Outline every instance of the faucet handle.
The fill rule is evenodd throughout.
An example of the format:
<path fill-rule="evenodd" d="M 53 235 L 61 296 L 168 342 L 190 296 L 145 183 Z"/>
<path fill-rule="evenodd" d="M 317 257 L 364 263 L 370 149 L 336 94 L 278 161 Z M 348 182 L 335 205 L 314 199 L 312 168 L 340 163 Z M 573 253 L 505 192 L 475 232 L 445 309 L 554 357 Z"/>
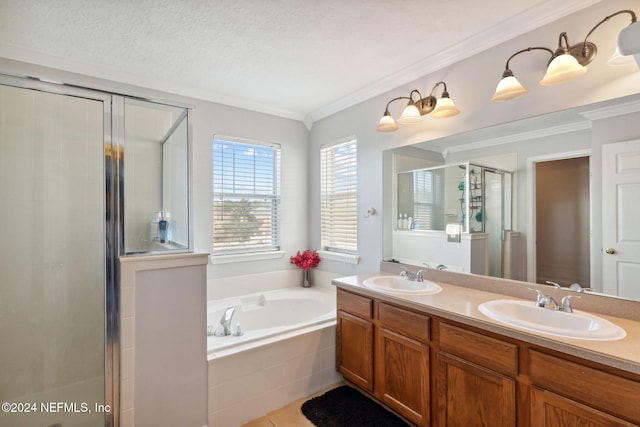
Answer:
<path fill-rule="evenodd" d="M 416 274 L 408 270 L 402 270 L 400 274 L 400 276 L 409 280 L 413 281 L 417 280 L 417 278 Z"/>
<path fill-rule="evenodd" d="M 571 295 L 567 295 L 562 298 L 561 303 L 561 310 L 568 313 L 572 313 L 573 311 L 570 301 L 571 298 L 580 298 L 580 296 Z"/>
<path fill-rule="evenodd" d="M 532 288 L 528 288 L 528 289 L 536 292 L 537 293 L 536 302 L 535 301 L 536 306 L 540 307 L 544 307 L 546 302 L 547 297 L 544 293 L 537 289 Z"/>
<path fill-rule="evenodd" d="M 561 287 L 558 283 L 551 281 L 546 281 L 544 282 L 555 287 L 556 288 L 561 288 Z"/>

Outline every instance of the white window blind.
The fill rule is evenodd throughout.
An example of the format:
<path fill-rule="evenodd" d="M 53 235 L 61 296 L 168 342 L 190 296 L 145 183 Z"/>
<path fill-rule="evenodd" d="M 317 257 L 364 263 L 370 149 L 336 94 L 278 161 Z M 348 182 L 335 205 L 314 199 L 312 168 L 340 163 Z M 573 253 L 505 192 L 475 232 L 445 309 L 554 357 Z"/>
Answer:
<path fill-rule="evenodd" d="M 213 143 L 213 255 L 232 254 L 278 250 L 280 243 L 280 146 L 276 144 L 266 144 L 227 137 L 215 137 Z"/>
<path fill-rule="evenodd" d="M 341 143 L 321 148 L 321 242 L 324 250 L 354 254 L 357 250 L 357 142 L 355 138 Z"/>
<path fill-rule="evenodd" d="M 420 228 L 432 230 L 436 230 L 443 229 L 443 205 L 442 200 L 443 184 L 444 180 L 440 172 L 424 171 L 413 171 L 413 187 L 414 193 L 413 198 L 414 202 L 413 209 L 413 220 L 418 222 Z"/>

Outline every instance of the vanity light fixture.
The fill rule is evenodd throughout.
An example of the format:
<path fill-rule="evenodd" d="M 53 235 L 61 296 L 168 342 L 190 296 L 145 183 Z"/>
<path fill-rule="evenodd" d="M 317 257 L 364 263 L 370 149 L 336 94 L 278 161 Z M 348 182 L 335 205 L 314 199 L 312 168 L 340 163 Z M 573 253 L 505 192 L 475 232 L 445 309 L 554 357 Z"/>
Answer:
<path fill-rule="evenodd" d="M 589 40 L 590 35 L 601 25 L 613 17 L 622 14 L 629 14 L 631 18 L 631 24 L 621 32 L 621 34 L 631 27 L 636 31 L 638 25 L 635 13 L 630 10 L 621 10 L 604 18 L 589 31 L 583 42 L 573 45 L 569 44 L 567 33 L 563 31 L 559 37 L 558 48 L 554 51 L 544 47 L 531 47 L 519 51 L 510 56 L 506 64 L 502 79 L 498 84 L 491 101 L 500 101 L 512 99 L 528 92 L 517 80 L 509 67 L 509 61 L 519 54 L 533 50 L 545 50 L 551 54 L 548 64 L 547 71 L 540 84 L 544 86 L 559 83 L 581 76 L 587 72 L 586 65 L 593 61 L 597 53 L 597 46 Z M 621 63 L 620 58 L 615 55 L 621 53 L 617 48 L 615 53 L 608 63 L 612 65 Z"/>
<path fill-rule="evenodd" d="M 380 120 L 376 130 L 380 132 L 391 132 L 398 129 L 398 123 L 403 124 L 408 124 L 420 122 L 423 116 L 428 115 L 435 118 L 443 118 L 457 115 L 459 111 L 449 96 L 445 82 L 442 81 L 435 84 L 429 95 L 425 97 L 416 89 L 412 90 L 408 97 L 404 96 L 394 98 L 386 104 L 384 115 Z M 397 122 L 393 119 L 389 111 L 390 104 L 401 99 L 408 100 L 407 104 Z M 443 86 L 443 90 L 441 98 L 437 99 L 434 95 L 435 91 L 439 86 Z M 414 94 L 417 94 L 418 99 L 414 101 Z"/>

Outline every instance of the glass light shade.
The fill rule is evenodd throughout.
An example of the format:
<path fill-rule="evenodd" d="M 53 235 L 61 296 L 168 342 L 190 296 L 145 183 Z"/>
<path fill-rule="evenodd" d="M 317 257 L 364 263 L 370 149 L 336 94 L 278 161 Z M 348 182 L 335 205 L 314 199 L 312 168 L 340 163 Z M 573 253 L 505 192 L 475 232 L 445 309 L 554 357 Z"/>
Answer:
<path fill-rule="evenodd" d="M 619 47 L 616 47 L 615 52 L 608 61 L 607 59 L 607 65 L 617 66 L 620 65 L 624 65 L 635 64 L 635 61 L 632 55 L 623 55 L 620 51 Z"/>
<path fill-rule="evenodd" d="M 512 99 L 522 95 L 528 92 L 528 90 L 522 86 L 518 80 L 513 76 L 509 76 L 503 78 L 498 84 L 495 93 L 491 99 L 491 101 L 503 101 Z"/>
<path fill-rule="evenodd" d="M 405 124 L 417 123 L 422 120 L 422 115 L 421 117 L 418 107 L 413 103 L 409 103 L 405 108 L 401 115 L 402 116 L 398 119 L 398 123 Z"/>
<path fill-rule="evenodd" d="M 636 21 L 628 26 L 621 30 L 618 36 L 618 45 L 621 53 L 625 55 L 640 55 L 640 21 Z"/>
<path fill-rule="evenodd" d="M 444 118 L 453 116 L 458 115 L 459 111 L 450 98 L 446 97 L 445 98 L 441 98 L 437 100 L 434 110 L 430 113 L 430 117 L 437 118 Z"/>
<path fill-rule="evenodd" d="M 398 126 L 394 120 L 390 115 L 386 114 L 380 119 L 378 126 L 376 127 L 376 131 L 383 132 L 390 132 L 394 131 L 398 129 Z"/>
<path fill-rule="evenodd" d="M 540 82 L 541 85 L 546 86 L 562 82 L 581 76 L 587 72 L 587 68 L 578 63 L 577 59 L 570 54 L 566 53 L 553 58 L 547 69 L 547 72 L 544 77 Z"/>

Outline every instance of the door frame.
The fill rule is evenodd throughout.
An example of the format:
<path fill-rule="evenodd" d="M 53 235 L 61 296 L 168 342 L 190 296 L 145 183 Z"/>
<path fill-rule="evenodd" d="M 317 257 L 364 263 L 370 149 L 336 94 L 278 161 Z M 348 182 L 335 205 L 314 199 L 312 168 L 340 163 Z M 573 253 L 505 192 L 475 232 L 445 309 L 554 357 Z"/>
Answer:
<path fill-rule="evenodd" d="M 526 227 L 527 238 L 526 243 L 527 248 L 526 252 L 527 256 L 527 282 L 536 283 L 537 276 L 536 243 L 537 236 L 536 231 L 536 188 L 535 184 L 536 180 L 536 163 L 549 161 L 564 160 L 581 157 L 589 157 L 589 163 L 590 176 L 589 185 L 589 195 L 590 199 L 589 216 L 590 231 L 593 227 L 593 180 L 590 173 L 593 169 L 593 158 L 591 149 L 578 150 L 531 157 L 526 158 L 527 168 L 527 189 L 526 204 L 528 217 Z M 590 277 L 592 284 L 594 277 L 594 263 L 590 261 Z M 591 230 L 590 234 L 590 259 L 592 256 L 594 243 Z"/>

